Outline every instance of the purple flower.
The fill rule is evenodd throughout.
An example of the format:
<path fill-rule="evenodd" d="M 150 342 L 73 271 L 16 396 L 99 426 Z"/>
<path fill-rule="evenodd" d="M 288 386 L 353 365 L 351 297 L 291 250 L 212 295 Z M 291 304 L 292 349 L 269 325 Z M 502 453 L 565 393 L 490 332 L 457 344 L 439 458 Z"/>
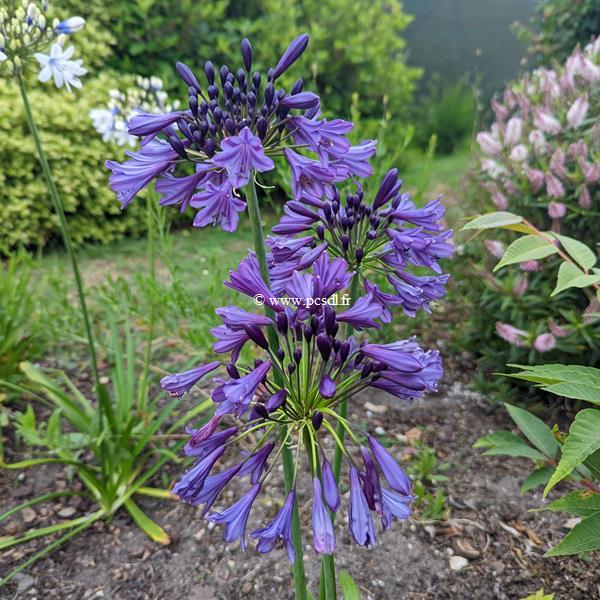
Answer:
<path fill-rule="evenodd" d="M 311 92 L 300 92 L 300 93 L 284 97 L 280 103 L 280 107 L 287 109 L 313 109 L 319 106 L 320 101 L 319 96 Z"/>
<path fill-rule="evenodd" d="M 379 465 L 387 482 L 392 489 L 406 496 L 410 495 L 411 485 L 409 478 L 400 466 L 388 451 L 372 436 L 368 436 L 368 442 L 375 459 Z"/>
<path fill-rule="evenodd" d="M 348 323 L 356 329 L 360 330 L 371 327 L 378 328 L 382 326 L 374 320 L 382 315 L 383 307 L 375 299 L 372 293 L 368 292 L 365 296 L 361 296 L 353 305 L 350 309 L 341 313 L 337 314 L 337 320 L 343 322 Z"/>
<path fill-rule="evenodd" d="M 295 552 L 293 543 L 291 522 L 295 499 L 295 493 L 292 489 L 288 494 L 282 507 L 269 526 L 255 530 L 250 533 L 250 537 L 258 540 L 256 548 L 259 553 L 267 553 L 273 550 L 278 540 L 281 539 L 284 546 L 287 551 L 289 560 L 293 564 L 295 561 Z"/>
<path fill-rule="evenodd" d="M 271 77 L 273 81 L 282 75 L 302 54 L 308 45 L 309 37 L 307 34 L 301 34 L 290 44 L 271 73 Z"/>
<path fill-rule="evenodd" d="M 213 159 L 214 164 L 227 170 L 232 187 L 242 187 L 248 183 L 252 168 L 260 173 L 274 169 L 273 160 L 265 156 L 263 147 L 260 138 L 252 134 L 249 128 L 245 127 L 238 135 L 225 138 L 221 143 L 221 151 L 216 154 Z"/>
<path fill-rule="evenodd" d="M 197 193 L 191 198 L 190 204 L 193 208 L 202 208 L 195 216 L 193 224 L 196 227 L 203 227 L 210 224 L 214 225 L 219 224 L 223 230 L 231 232 L 236 230 L 239 219 L 238 213 L 244 210 L 246 206 L 245 202 L 235 196 L 230 182 L 226 182 L 219 185 L 209 182 L 204 191 Z"/>
<path fill-rule="evenodd" d="M 200 379 L 210 372 L 216 369 L 221 363 L 217 361 L 195 367 L 195 368 L 184 372 L 166 376 L 162 378 L 160 384 L 162 389 L 168 391 L 171 396 L 180 397 L 187 393 Z"/>
<path fill-rule="evenodd" d="M 128 130 L 131 135 L 142 136 L 152 135 L 169 127 L 175 123 L 185 113 L 181 111 L 162 114 L 138 113 L 131 119 Z"/>
<path fill-rule="evenodd" d="M 391 525 L 393 517 L 399 520 L 404 520 L 409 517 L 411 513 L 410 502 L 416 498 L 414 496 L 399 494 L 384 487 L 382 487 L 383 508 L 382 525 L 384 531 L 388 529 Z"/>
<path fill-rule="evenodd" d="M 250 339 L 245 329 L 233 329 L 225 325 L 221 325 L 210 330 L 211 334 L 217 339 L 213 346 L 214 352 L 218 354 L 227 353 L 231 352 L 231 361 L 236 364 L 241 351 L 246 342 Z"/>
<path fill-rule="evenodd" d="M 402 299 L 393 294 L 382 292 L 377 284 L 373 283 L 366 279 L 364 284 L 366 292 L 373 295 L 374 301 L 380 304 L 382 308 L 381 314 L 379 317 L 380 321 L 387 324 L 391 323 L 393 317 L 391 312 L 388 308 L 392 307 L 402 305 Z"/>
<path fill-rule="evenodd" d="M 287 392 L 285 389 L 281 389 L 269 398 L 265 403 L 265 407 L 268 412 L 272 412 L 276 410 L 282 406 L 285 402 L 287 397 Z"/>
<path fill-rule="evenodd" d="M 313 272 L 316 282 L 316 290 L 319 296 L 324 297 L 329 297 L 339 291 L 348 287 L 355 273 L 348 272 L 348 265 L 342 257 L 331 258 L 327 253 L 323 253 L 314 264 Z"/>
<path fill-rule="evenodd" d="M 363 478 L 363 488 L 368 505 L 370 510 L 374 510 L 381 515 L 383 512 L 381 489 L 378 472 L 371 456 L 366 448 L 362 447 L 361 446 L 360 451 L 365 467 L 365 472 Z"/>
<path fill-rule="evenodd" d="M 335 550 L 336 546 L 335 537 L 333 526 L 327 507 L 323 502 L 321 483 L 317 477 L 313 477 L 313 505 L 312 516 L 313 542 L 315 550 L 317 554 L 332 554 Z"/>
<path fill-rule="evenodd" d="M 137 151 L 125 153 L 131 158 L 122 164 L 112 161 L 106 161 L 106 167 L 113 172 L 109 180 L 111 189 L 117 193 L 122 208 L 127 207 L 140 190 L 145 187 L 155 178 L 171 168 L 178 156 L 168 143 L 157 140 L 153 140 Z"/>
<path fill-rule="evenodd" d="M 262 314 L 251 313 L 234 305 L 217 308 L 215 313 L 220 317 L 225 325 L 233 330 L 244 329 L 246 325 L 253 324 L 259 326 L 268 326 L 273 324 L 273 321 L 268 317 Z"/>
<path fill-rule="evenodd" d="M 192 468 L 185 472 L 181 479 L 175 485 L 172 491 L 183 500 L 189 502 L 193 501 L 195 496 L 201 489 L 207 477 L 217 460 L 223 455 L 225 448 L 221 445 L 212 451 L 206 456 L 197 462 Z"/>
<path fill-rule="evenodd" d="M 376 536 L 374 526 L 369 508 L 362 488 L 360 484 L 358 472 L 355 467 L 351 466 L 349 475 L 350 479 L 349 527 L 350 533 L 357 544 L 367 547 L 376 544 Z"/>
<path fill-rule="evenodd" d="M 361 348 L 361 352 L 367 356 L 377 361 L 394 370 L 406 373 L 416 373 L 421 371 L 423 367 L 420 361 L 415 355 L 419 349 L 417 345 L 413 342 L 400 341 L 386 344 L 364 344 Z"/>
<path fill-rule="evenodd" d="M 392 275 L 388 276 L 388 281 L 392 284 L 402 301 L 402 307 L 405 313 L 409 316 L 414 317 L 420 308 L 430 313 L 429 303 L 444 296 L 445 290 L 445 285 L 450 277 L 446 274 L 435 276 L 420 276 L 414 275 L 405 271 L 396 271 L 396 276 Z M 390 262 L 387 258 L 385 262 Z"/>
<path fill-rule="evenodd" d="M 217 415 L 222 415 L 230 413 L 235 413 L 238 417 L 244 414 L 248 408 L 258 387 L 271 368 L 271 361 L 265 361 L 252 371 L 246 375 L 222 384 L 213 391 L 212 396 L 213 401 L 219 404 L 215 413 Z"/>
<path fill-rule="evenodd" d="M 274 447 L 274 443 L 269 443 L 262 447 L 254 454 L 249 457 L 240 468 L 239 473 L 240 477 L 251 473 L 251 484 L 257 484 L 262 474 L 268 467 L 267 460 Z"/>
<path fill-rule="evenodd" d="M 171 174 L 167 173 L 156 181 L 155 189 L 161 196 L 159 203 L 161 206 L 170 205 L 181 205 L 181 212 L 185 211 L 189 205 L 192 197 L 197 190 L 199 185 L 207 176 L 206 171 L 198 171 L 192 175 L 185 177 L 175 177 Z"/>
<path fill-rule="evenodd" d="M 288 128 L 293 134 L 294 140 L 297 144 L 306 146 L 318 154 L 320 159 L 323 164 L 328 165 L 330 159 L 334 159 L 348 152 L 351 146 L 349 141 L 345 136 L 351 131 L 353 127 L 352 123 L 339 119 L 328 121 L 324 119 L 320 121 L 309 119 L 305 117 L 295 117 L 290 120 Z"/>
<path fill-rule="evenodd" d="M 219 473 L 206 477 L 203 487 L 198 491 L 190 502 L 195 505 L 205 504 L 202 514 L 202 518 L 212 506 L 221 492 L 229 482 L 237 473 L 239 469 L 239 465 L 233 465 L 233 466 Z"/>
<path fill-rule="evenodd" d="M 345 179 L 347 175 L 347 170 L 341 171 L 331 166 L 326 166 L 319 162 L 305 157 L 287 148 L 285 148 L 284 154 L 290 166 L 292 175 L 292 192 L 293 196 L 296 200 L 309 199 L 319 200 L 326 195 L 332 183 Z"/>
<path fill-rule="evenodd" d="M 322 378 L 319 385 L 319 391 L 322 397 L 329 399 L 334 397 L 336 392 L 336 385 L 329 375 L 325 374 Z"/>
<path fill-rule="evenodd" d="M 295 257 L 302 250 L 311 245 L 313 240 L 312 236 L 308 236 L 299 238 L 291 238 L 284 236 L 272 236 L 266 239 L 271 251 L 272 255 L 276 263 L 285 262 Z"/>
<path fill-rule="evenodd" d="M 525 346 L 524 338 L 528 337 L 527 336 L 527 332 L 516 328 L 508 324 L 497 321 L 495 327 L 497 332 L 500 337 L 512 345 L 519 347 Z"/>
<path fill-rule="evenodd" d="M 368 140 L 359 145 L 350 147 L 348 151 L 338 156 L 336 164 L 344 166 L 348 169 L 349 174 L 360 177 L 369 177 L 372 173 L 372 169 L 368 160 L 375 154 L 377 141 L 373 140 Z"/>
<path fill-rule="evenodd" d="M 420 208 L 416 208 L 413 202 L 409 199 L 408 195 L 403 195 L 398 205 L 391 214 L 397 224 L 410 223 L 427 231 L 440 231 L 441 229 L 439 222 L 444 217 L 445 209 L 438 198 L 429 202 L 424 206 Z"/>
<path fill-rule="evenodd" d="M 253 298 L 260 295 L 263 302 L 272 309 L 279 312 L 283 310 L 277 301 L 271 299 L 275 295 L 267 286 L 262 278 L 259 265 L 255 255 L 251 253 L 239 263 L 237 271 L 230 270 L 230 281 L 224 282 L 224 285 Z"/>
<path fill-rule="evenodd" d="M 240 538 L 240 546 L 243 551 L 246 547 L 246 540 L 245 536 L 247 521 L 252 505 L 260 490 L 261 485 L 255 484 L 250 489 L 243 497 L 227 509 L 222 512 L 216 512 L 212 513 L 207 516 L 208 520 L 216 523 L 225 525 L 224 539 L 227 543 L 231 543 Z"/>
<path fill-rule="evenodd" d="M 536 350 L 542 353 L 547 352 L 555 348 L 557 343 L 555 336 L 551 333 L 543 333 L 536 337 L 533 344 Z"/>
<path fill-rule="evenodd" d="M 338 487 L 330 464 L 328 460 L 324 458 L 322 466 L 322 474 L 323 486 L 325 501 L 330 510 L 334 512 L 338 511 L 340 504 L 340 499 Z"/>
<path fill-rule="evenodd" d="M 198 439 L 197 436 L 199 430 L 193 430 L 189 431 L 192 437 L 189 442 L 185 445 L 184 450 L 186 456 L 194 456 L 200 459 L 211 453 L 214 450 L 220 447 L 224 447 L 226 441 L 238 432 L 238 427 L 233 426 L 228 428 L 203 439 Z"/>

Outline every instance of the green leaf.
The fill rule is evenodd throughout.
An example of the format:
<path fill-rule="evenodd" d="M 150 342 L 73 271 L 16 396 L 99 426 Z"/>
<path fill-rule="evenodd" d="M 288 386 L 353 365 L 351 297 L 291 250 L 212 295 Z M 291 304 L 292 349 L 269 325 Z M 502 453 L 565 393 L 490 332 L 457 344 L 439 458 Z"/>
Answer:
<path fill-rule="evenodd" d="M 515 214 L 507 212 L 493 212 L 477 217 L 465 225 L 461 230 L 483 229 L 487 229 L 520 223 L 522 223 L 523 218 Z"/>
<path fill-rule="evenodd" d="M 478 439 L 473 445 L 474 448 L 485 447 L 492 447 L 501 445 L 520 444 L 526 445 L 523 439 L 512 432 L 503 430 L 499 430 L 486 435 Z"/>
<path fill-rule="evenodd" d="M 509 245 L 503 257 L 493 270 L 496 271 L 506 265 L 544 258 L 557 252 L 557 247 L 550 241 L 537 235 L 527 235 L 517 239 Z"/>
<path fill-rule="evenodd" d="M 558 450 L 558 444 L 550 428 L 536 416 L 525 410 L 515 406 L 505 403 L 505 406 L 514 422 L 520 430 L 537 449 L 550 459 L 554 459 Z"/>
<path fill-rule="evenodd" d="M 579 400 L 583 400 L 595 404 L 600 404 L 600 388 L 582 383 L 559 383 L 555 384 L 542 386 L 543 389 L 556 395 Z"/>
<path fill-rule="evenodd" d="M 599 482 L 600 480 L 600 449 L 589 456 L 583 463 L 584 465 Z"/>
<path fill-rule="evenodd" d="M 554 234 L 564 248 L 573 260 L 579 264 L 584 270 L 588 270 L 592 268 L 596 262 L 597 257 L 594 253 L 588 246 L 577 240 L 560 234 Z"/>
<path fill-rule="evenodd" d="M 575 287 L 578 288 L 584 288 L 600 282 L 600 275 L 594 274 L 585 274 L 580 268 L 573 264 L 568 262 L 563 262 L 560 266 L 558 273 L 557 284 L 550 296 L 554 296 L 564 290 Z"/>
<path fill-rule="evenodd" d="M 600 510 L 600 494 L 589 490 L 574 491 L 563 497 L 552 502 L 543 508 L 546 510 L 555 511 L 563 511 L 583 517 L 588 517 Z"/>
<path fill-rule="evenodd" d="M 520 600 L 554 600 L 554 594 L 545 594 L 543 588 L 532 594 Z"/>
<path fill-rule="evenodd" d="M 124 503 L 124 505 L 133 518 L 137 525 L 153 540 L 164 545 L 168 545 L 171 541 L 167 533 L 157 524 L 144 513 L 130 497 Z"/>
<path fill-rule="evenodd" d="M 543 484 L 547 483 L 551 476 L 554 471 L 554 467 L 545 466 L 535 470 L 525 479 L 520 488 L 521 495 L 523 495 L 530 490 Z"/>
<path fill-rule="evenodd" d="M 575 419 L 570 428 L 569 433 L 562 447 L 562 454 L 558 465 L 555 472 L 548 483 L 544 491 L 544 497 L 554 485 L 569 475 L 577 465 L 581 463 L 589 456 L 600 449 L 600 410 L 594 409 L 584 409 L 577 414 Z"/>
<path fill-rule="evenodd" d="M 500 445 L 490 448 L 482 454 L 486 456 L 504 455 L 514 457 L 524 457 L 533 460 L 546 460 L 546 456 L 541 453 L 537 450 L 523 443 L 524 444 L 504 445 Z"/>
<path fill-rule="evenodd" d="M 343 570 L 338 572 L 338 577 L 340 585 L 342 589 L 344 600 L 360 600 L 361 597 L 359 589 L 353 579 L 348 572 Z"/>
<path fill-rule="evenodd" d="M 571 530 L 560 543 L 545 554 L 546 557 L 558 556 L 576 554 L 600 549 L 600 512 L 597 512 L 584 519 Z"/>

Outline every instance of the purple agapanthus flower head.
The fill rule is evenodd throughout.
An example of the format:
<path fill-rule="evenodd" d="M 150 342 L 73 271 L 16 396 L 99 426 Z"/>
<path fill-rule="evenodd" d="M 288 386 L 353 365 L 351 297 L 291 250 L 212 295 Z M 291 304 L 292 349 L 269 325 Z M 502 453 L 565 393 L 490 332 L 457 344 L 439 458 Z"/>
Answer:
<path fill-rule="evenodd" d="M 162 197 L 161 204 L 201 209 L 194 219 L 194 226 L 218 225 L 227 231 L 236 230 L 239 213 L 245 209 L 240 190 L 258 175 L 274 169 L 273 157 L 284 156 L 292 171 L 292 186 L 296 193 L 309 195 L 316 201 L 334 184 L 352 175 L 365 175 L 370 169 L 368 162 L 374 152 L 375 142 L 371 141 L 352 147 L 346 137 L 353 125 L 341 120 L 319 120 L 320 99 L 315 93 L 303 90 L 303 80 L 299 79 L 288 92 L 277 84 L 278 77 L 296 62 L 308 45 L 308 36 L 304 34 L 295 39 L 266 78 L 258 72 L 251 73 L 253 48 L 247 38 L 240 43 L 243 68 L 231 69 L 225 65 L 217 73 L 212 62 L 208 60 L 204 66 L 205 84 L 188 65 L 178 62 L 175 70 L 187 88 L 187 109 L 158 114 L 140 111 L 130 120 L 129 135 L 140 137 L 142 149 L 122 164 L 110 161 L 106 164 L 113 172 L 110 183 L 125 208 L 139 191 L 161 176 L 161 182 L 155 188 Z M 291 150 L 289 146 L 316 155 L 316 159 Z M 207 176 L 193 175 L 204 171 Z M 303 137 L 300 128 L 306 131 Z"/>

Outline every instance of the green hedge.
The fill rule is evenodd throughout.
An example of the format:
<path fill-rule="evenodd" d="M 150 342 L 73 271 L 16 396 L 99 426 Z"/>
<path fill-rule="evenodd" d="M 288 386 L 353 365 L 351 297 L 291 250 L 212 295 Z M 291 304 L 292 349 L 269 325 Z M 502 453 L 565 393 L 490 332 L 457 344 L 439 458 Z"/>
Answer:
<path fill-rule="evenodd" d="M 75 243 L 96 242 L 106 243 L 130 234 L 139 234 L 144 230 L 143 205 L 135 203 L 123 213 L 115 195 L 108 187 L 108 172 L 104 165 L 106 159 L 122 156 L 123 149 L 107 146 L 93 128 L 88 115 L 90 108 L 106 104 L 108 88 L 115 86 L 125 87 L 129 80 L 115 74 L 107 74 L 95 79 L 85 78 L 83 91 L 70 94 L 32 81 L 30 99 L 48 158 L 63 200 Z M 53 212 L 17 88 L 12 82 L 0 80 L 0 223 L 0 246 L 4 251 L 21 246 L 42 246 L 59 237 L 58 221 Z"/>

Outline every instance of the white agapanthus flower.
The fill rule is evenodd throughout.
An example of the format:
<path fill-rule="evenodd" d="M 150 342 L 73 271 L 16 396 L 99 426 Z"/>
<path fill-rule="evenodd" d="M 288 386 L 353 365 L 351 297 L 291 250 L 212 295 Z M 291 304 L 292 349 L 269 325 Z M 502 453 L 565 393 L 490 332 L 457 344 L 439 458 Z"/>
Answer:
<path fill-rule="evenodd" d="M 74 52 L 74 46 L 69 46 L 65 51 L 59 43 L 54 43 L 51 48 L 50 54 L 35 53 L 35 57 L 38 61 L 41 67 L 38 77 L 39 81 L 44 83 L 53 78 L 57 88 L 65 87 L 70 93 L 71 87 L 80 88 L 82 87 L 79 77 L 86 74 L 87 70 L 81 66 L 83 60 L 70 60 Z"/>
<path fill-rule="evenodd" d="M 6 61 L 8 57 L 7 56 L 4 52 L 0 51 L 0 62 Z"/>

